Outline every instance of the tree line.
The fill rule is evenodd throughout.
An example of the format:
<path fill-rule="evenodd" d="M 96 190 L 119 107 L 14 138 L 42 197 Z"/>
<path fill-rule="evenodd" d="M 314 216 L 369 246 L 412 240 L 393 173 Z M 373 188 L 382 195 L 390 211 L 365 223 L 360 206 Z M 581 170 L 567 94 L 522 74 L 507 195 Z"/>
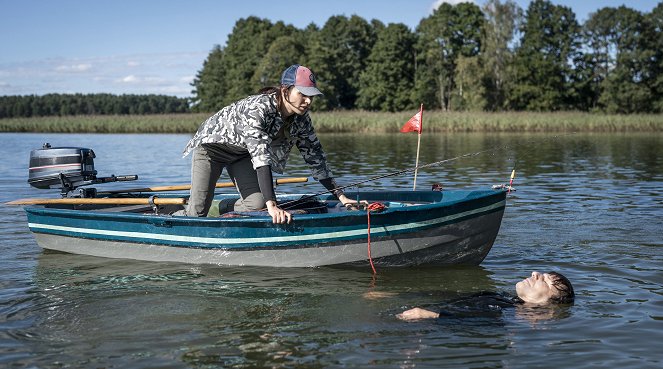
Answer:
<path fill-rule="evenodd" d="M 417 108 L 421 102 L 429 109 L 464 111 L 548 111 L 569 110 L 617 113 L 659 113 L 663 109 L 663 1 L 649 13 L 643 13 L 625 6 L 600 8 L 581 25 L 571 9 L 545 0 L 534 0 L 524 11 L 512 0 L 489 0 L 482 8 L 470 2 L 453 5 L 444 3 L 429 16 L 421 20 L 414 32 L 402 23 L 384 24 L 378 20 L 368 21 L 358 16 L 331 16 L 321 28 L 312 23 L 304 29 L 251 16 L 237 21 L 224 47 L 215 45 L 193 81 L 192 110 L 212 112 L 265 86 L 277 86 L 283 69 L 294 63 L 307 65 L 316 73 L 319 86 L 326 95 L 315 102 L 314 108 L 322 110 L 361 109 L 372 111 L 398 111 Z"/>
<path fill-rule="evenodd" d="M 97 94 L 48 94 L 39 96 L 35 95 L 11 96 L 0 96 L 0 118 L 55 116 L 82 115 L 121 115 L 134 114 L 139 115 L 150 114 L 183 113 L 190 112 L 189 99 L 163 95 L 117 95 L 101 93 Z"/>
<path fill-rule="evenodd" d="M 663 1 L 647 14 L 625 6 L 600 8 L 580 25 L 570 7 L 552 4 L 549 0 L 533 0 L 525 11 L 512 0 L 488 0 L 482 8 L 472 3 L 443 4 L 411 30 L 402 23 L 385 24 L 375 19 L 368 21 L 358 16 L 331 16 L 321 28 L 312 23 L 303 29 L 257 17 L 248 17 L 237 21 L 225 45 L 213 47 L 192 83 L 192 99 L 160 95 L 60 94 L 17 96 L 0 96 L 0 118 L 97 114 L 147 114 L 215 111 L 264 87 L 279 85 L 281 71 L 296 62 L 311 67 L 325 96 L 315 100 L 314 109 L 329 111 L 355 109 L 390 112 L 417 109 L 422 102 L 427 108 L 448 111 L 551 111 L 568 110 L 625 114 L 636 113 L 659 113 L 663 111 Z"/>

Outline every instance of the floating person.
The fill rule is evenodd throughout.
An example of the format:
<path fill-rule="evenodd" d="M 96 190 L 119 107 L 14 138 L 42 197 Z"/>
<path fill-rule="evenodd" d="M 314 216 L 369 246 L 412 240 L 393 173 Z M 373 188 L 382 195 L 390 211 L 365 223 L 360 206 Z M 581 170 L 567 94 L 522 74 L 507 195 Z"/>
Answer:
<path fill-rule="evenodd" d="M 184 157 L 193 152 L 191 190 L 187 207 L 173 215 L 200 217 L 206 216 L 212 204 L 216 182 L 225 168 L 242 198 L 219 203 L 219 212 L 238 211 L 258 211 L 266 208 L 274 223 L 291 223 L 292 216 L 290 212 L 278 206 L 274 190 L 272 171 L 282 174 L 292 147 L 296 145 L 317 180 L 345 205 L 357 202 L 346 197 L 335 181 L 320 142 L 314 130 L 309 110 L 315 96 L 323 95 L 317 87 L 315 75 L 309 68 L 296 64 L 287 68 L 282 74 L 280 87 L 265 88 L 258 93 L 228 105 L 204 121 L 183 151 Z"/>
<path fill-rule="evenodd" d="M 397 315 L 400 320 L 411 320 L 471 316 L 487 316 L 501 314 L 502 309 L 520 305 L 537 306 L 556 304 L 568 304 L 573 303 L 575 296 L 574 290 L 569 280 L 561 274 L 556 272 L 541 273 L 534 271 L 529 278 L 524 279 L 516 284 L 517 298 L 507 294 L 492 292 L 483 292 L 445 303 L 442 310 L 434 311 L 418 307 L 407 310 Z"/>

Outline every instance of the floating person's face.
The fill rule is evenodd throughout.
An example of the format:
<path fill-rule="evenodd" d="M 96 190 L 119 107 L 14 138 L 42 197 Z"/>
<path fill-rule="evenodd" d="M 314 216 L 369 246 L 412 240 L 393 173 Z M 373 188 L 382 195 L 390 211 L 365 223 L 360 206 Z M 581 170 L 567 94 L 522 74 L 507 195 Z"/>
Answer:
<path fill-rule="evenodd" d="M 531 276 L 516 284 L 516 290 L 518 297 L 526 303 L 537 304 L 546 304 L 559 295 L 560 291 L 555 286 L 556 278 L 548 273 L 541 273 L 534 271 Z"/>

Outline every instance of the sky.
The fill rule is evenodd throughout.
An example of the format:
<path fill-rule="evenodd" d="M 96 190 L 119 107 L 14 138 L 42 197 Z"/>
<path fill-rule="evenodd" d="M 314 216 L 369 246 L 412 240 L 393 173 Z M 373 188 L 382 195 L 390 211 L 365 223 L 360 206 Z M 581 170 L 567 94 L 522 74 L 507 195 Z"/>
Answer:
<path fill-rule="evenodd" d="M 251 16 L 269 19 L 273 22 L 281 21 L 302 29 L 312 22 L 321 27 L 333 15 L 360 16 L 368 21 L 375 18 L 385 23 L 403 23 L 412 30 L 442 2 L 456 3 L 460 0 L 247 0 L 241 1 L 207 0 L 0 0 L 0 95 L 41 95 L 50 93 L 162 94 L 190 98 L 192 88 L 190 84 L 214 45 L 224 45 L 237 20 Z M 615 7 L 623 5 L 644 12 L 650 11 L 662 0 L 552 0 L 553 4 L 567 6 L 574 11 L 579 22 L 584 22 L 590 13 L 607 6 Z M 515 0 L 524 10 L 530 0 Z M 486 0 L 472 0 L 481 7 Z"/>

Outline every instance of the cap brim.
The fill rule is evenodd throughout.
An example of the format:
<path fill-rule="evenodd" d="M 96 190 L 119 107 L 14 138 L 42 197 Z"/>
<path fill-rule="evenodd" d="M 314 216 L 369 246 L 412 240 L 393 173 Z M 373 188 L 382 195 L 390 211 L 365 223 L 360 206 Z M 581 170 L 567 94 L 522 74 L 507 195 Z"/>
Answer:
<path fill-rule="evenodd" d="M 320 90 L 315 87 L 311 87 L 295 86 L 296 89 L 301 93 L 306 96 L 312 96 L 323 95 L 323 94 Z"/>

